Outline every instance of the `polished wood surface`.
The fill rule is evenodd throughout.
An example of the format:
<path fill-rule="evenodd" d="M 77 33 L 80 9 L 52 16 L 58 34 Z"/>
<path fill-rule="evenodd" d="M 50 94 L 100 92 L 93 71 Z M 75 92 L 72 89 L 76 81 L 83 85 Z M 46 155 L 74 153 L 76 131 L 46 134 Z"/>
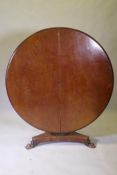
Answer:
<path fill-rule="evenodd" d="M 20 44 L 14 53 L 9 63 L 6 75 L 6 86 L 9 98 L 16 112 L 26 121 L 37 128 L 53 133 L 65 133 L 72 132 L 86 126 L 95 120 L 103 111 L 107 105 L 111 96 L 113 87 L 113 73 L 111 64 L 109 59 L 103 48 L 93 39 L 89 35 L 77 30 L 66 28 L 51 28 L 49 29 L 41 30 L 28 38 Z"/>

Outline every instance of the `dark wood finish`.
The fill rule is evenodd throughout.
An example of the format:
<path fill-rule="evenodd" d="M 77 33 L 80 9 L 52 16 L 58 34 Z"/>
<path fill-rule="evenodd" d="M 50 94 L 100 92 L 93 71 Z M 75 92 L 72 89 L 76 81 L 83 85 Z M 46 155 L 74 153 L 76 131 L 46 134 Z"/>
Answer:
<path fill-rule="evenodd" d="M 20 44 L 14 53 L 9 63 L 6 75 L 6 86 L 9 98 L 15 110 L 23 119 L 36 128 L 53 133 L 69 133 L 84 127 L 94 121 L 103 111 L 107 105 L 111 96 L 113 87 L 113 73 L 110 61 L 104 49 L 92 38 L 88 35 L 80 31 L 67 28 L 51 28 L 49 29 L 41 30 L 28 38 Z"/>
<path fill-rule="evenodd" d="M 73 133 L 65 134 L 58 134 L 44 133 L 37 136 L 33 137 L 31 143 L 26 145 L 26 149 L 31 149 L 38 145 L 39 144 L 55 142 L 75 142 L 82 143 L 91 148 L 95 148 L 96 147 L 94 143 L 91 142 L 88 136 L 74 132 Z"/>

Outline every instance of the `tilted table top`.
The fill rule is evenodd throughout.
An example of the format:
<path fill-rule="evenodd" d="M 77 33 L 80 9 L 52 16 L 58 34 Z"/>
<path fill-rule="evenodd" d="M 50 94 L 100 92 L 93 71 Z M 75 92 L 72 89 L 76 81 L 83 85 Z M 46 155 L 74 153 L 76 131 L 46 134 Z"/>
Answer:
<path fill-rule="evenodd" d="M 32 35 L 22 42 L 15 51 L 9 63 L 6 75 L 6 86 L 9 98 L 13 107 L 22 118 L 33 126 L 46 131 L 58 133 L 65 133 L 74 131 L 86 126 L 95 120 L 103 111 L 107 105 L 111 96 L 113 87 L 113 73 L 110 61 L 104 49 L 90 36 L 80 31 L 68 28 L 51 28 L 42 30 Z"/>

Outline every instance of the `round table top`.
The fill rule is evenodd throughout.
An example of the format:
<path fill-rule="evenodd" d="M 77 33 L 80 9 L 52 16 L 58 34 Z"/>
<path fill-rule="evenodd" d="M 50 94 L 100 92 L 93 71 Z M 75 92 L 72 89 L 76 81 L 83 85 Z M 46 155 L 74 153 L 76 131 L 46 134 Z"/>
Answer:
<path fill-rule="evenodd" d="M 28 123 L 37 128 L 45 131 L 57 133 L 66 133 L 74 131 L 84 127 L 94 121 L 103 111 L 109 102 L 113 88 L 113 70 L 109 59 L 103 48 L 91 37 L 83 32 L 74 29 L 57 27 L 59 28 L 50 28 L 42 30 L 32 35 L 22 42 L 15 51 L 8 65 L 6 76 L 6 86 L 8 95 L 12 105 L 17 113 Z"/>

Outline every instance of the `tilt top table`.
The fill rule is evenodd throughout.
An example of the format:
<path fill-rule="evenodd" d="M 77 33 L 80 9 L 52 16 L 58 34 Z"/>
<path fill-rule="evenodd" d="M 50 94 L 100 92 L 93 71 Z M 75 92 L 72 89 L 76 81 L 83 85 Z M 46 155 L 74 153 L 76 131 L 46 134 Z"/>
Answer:
<path fill-rule="evenodd" d="M 113 70 L 109 58 L 104 50 L 92 37 L 85 33 L 75 29 L 58 27 L 56 28 L 50 28 L 42 30 L 30 36 L 19 45 L 15 51 L 8 65 L 6 76 L 6 87 L 9 99 L 16 112 L 27 122 L 31 125 L 46 132 L 40 135 L 33 137 L 31 143 L 26 146 L 27 149 L 31 148 L 40 143 L 55 141 L 70 141 L 83 143 L 91 147 L 96 147 L 90 140 L 89 137 L 75 132 L 75 131 L 88 125 L 99 117 L 109 102 L 113 88 Z"/>

